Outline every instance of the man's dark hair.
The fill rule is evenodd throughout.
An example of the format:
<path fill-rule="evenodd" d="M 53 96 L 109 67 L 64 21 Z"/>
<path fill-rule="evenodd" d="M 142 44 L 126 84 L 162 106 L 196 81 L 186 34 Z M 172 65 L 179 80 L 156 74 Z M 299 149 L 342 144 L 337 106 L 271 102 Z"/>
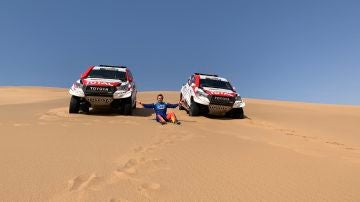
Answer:
<path fill-rule="evenodd" d="M 157 97 L 158 99 L 159 96 L 164 97 L 163 94 L 158 94 Z"/>

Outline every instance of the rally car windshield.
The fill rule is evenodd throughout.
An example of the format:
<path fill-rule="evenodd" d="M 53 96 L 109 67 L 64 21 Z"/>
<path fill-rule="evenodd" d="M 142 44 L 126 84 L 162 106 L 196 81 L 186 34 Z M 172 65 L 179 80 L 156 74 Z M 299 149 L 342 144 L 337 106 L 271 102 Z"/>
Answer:
<path fill-rule="evenodd" d="M 200 79 L 200 87 L 218 88 L 222 89 L 233 90 L 233 89 L 230 83 L 226 81 L 217 80 L 211 79 Z"/>
<path fill-rule="evenodd" d="M 97 70 L 93 69 L 89 74 L 87 78 L 96 78 L 111 79 L 115 79 L 125 81 L 126 79 L 126 73 L 121 71 L 103 70 Z"/>

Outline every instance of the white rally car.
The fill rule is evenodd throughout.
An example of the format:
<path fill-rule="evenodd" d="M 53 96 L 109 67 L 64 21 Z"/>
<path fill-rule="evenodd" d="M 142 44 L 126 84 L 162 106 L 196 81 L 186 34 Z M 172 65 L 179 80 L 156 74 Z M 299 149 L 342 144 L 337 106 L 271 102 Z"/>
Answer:
<path fill-rule="evenodd" d="M 237 93 L 228 80 L 217 75 L 206 74 L 198 73 L 194 73 L 189 79 L 186 84 L 182 86 L 180 95 L 181 105 L 179 108 L 181 110 L 186 109 L 190 116 L 196 116 L 202 114 L 210 114 L 227 116 L 233 118 L 244 118 L 244 112 L 243 108 L 245 104 L 238 93 Z"/>
<path fill-rule="evenodd" d="M 98 66 L 90 66 L 72 86 L 68 92 L 72 95 L 71 98 L 69 108 L 69 113 L 78 113 L 80 110 L 86 113 L 89 112 L 89 108 L 105 108 L 110 107 L 116 109 L 119 114 L 131 115 L 133 110 L 136 106 L 136 97 L 137 91 L 133 76 L 129 68 L 124 66 L 98 65 Z"/>

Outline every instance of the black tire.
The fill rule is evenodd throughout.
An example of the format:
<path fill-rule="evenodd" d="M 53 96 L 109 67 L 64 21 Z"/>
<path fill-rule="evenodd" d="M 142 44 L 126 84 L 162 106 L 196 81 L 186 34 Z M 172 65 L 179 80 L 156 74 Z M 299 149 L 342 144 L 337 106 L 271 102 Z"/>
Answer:
<path fill-rule="evenodd" d="M 231 117 L 231 118 L 238 119 L 243 119 L 244 117 L 244 113 L 243 108 L 235 108 L 232 110 Z"/>
<path fill-rule="evenodd" d="M 198 104 L 192 100 L 190 106 L 189 112 L 189 116 L 197 116 L 199 115 L 200 111 Z"/>
<path fill-rule="evenodd" d="M 72 95 L 70 102 L 69 109 L 69 113 L 78 113 L 80 108 L 80 106 L 79 99 L 77 97 L 73 96 Z"/>
<path fill-rule="evenodd" d="M 118 114 L 123 115 L 124 113 L 124 105 L 119 106 L 116 110 L 116 111 Z"/>
<path fill-rule="evenodd" d="M 136 96 L 133 103 L 134 105 L 133 104 L 132 109 L 136 109 L 136 99 L 137 101 Z"/>
<path fill-rule="evenodd" d="M 131 105 L 131 103 L 126 103 L 123 105 L 124 115 L 132 115 L 132 111 L 133 109 Z"/>
<path fill-rule="evenodd" d="M 179 108 L 178 106 L 179 110 L 185 110 L 185 109 L 182 105 L 182 103 L 179 103 Z M 180 102 L 182 99 L 182 94 L 180 92 Z"/>
<path fill-rule="evenodd" d="M 89 113 L 89 106 L 87 105 L 83 105 L 80 107 L 81 111 L 83 111 L 85 113 Z"/>
<path fill-rule="evenodd" d="M 132 115 L 133 108 L 132 103 L 132 102 L 131 98 L 126 98 L 128 99 L 124 99 L 122 102 L 121 106 L 122 114 L 127 115 Z"/>

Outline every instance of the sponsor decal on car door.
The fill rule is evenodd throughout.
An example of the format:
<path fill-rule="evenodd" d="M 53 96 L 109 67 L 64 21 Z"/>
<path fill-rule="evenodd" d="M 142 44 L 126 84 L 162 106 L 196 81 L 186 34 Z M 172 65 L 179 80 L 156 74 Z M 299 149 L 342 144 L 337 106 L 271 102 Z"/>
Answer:
<path fill-rule="evenodd" d="M 191 96 L 191 86 L 189 84 L 188 82 L 185 86 L 185 97 L 186 101 L 190 107 L 191 102 L 191 98 L 190 100 Z"/>

